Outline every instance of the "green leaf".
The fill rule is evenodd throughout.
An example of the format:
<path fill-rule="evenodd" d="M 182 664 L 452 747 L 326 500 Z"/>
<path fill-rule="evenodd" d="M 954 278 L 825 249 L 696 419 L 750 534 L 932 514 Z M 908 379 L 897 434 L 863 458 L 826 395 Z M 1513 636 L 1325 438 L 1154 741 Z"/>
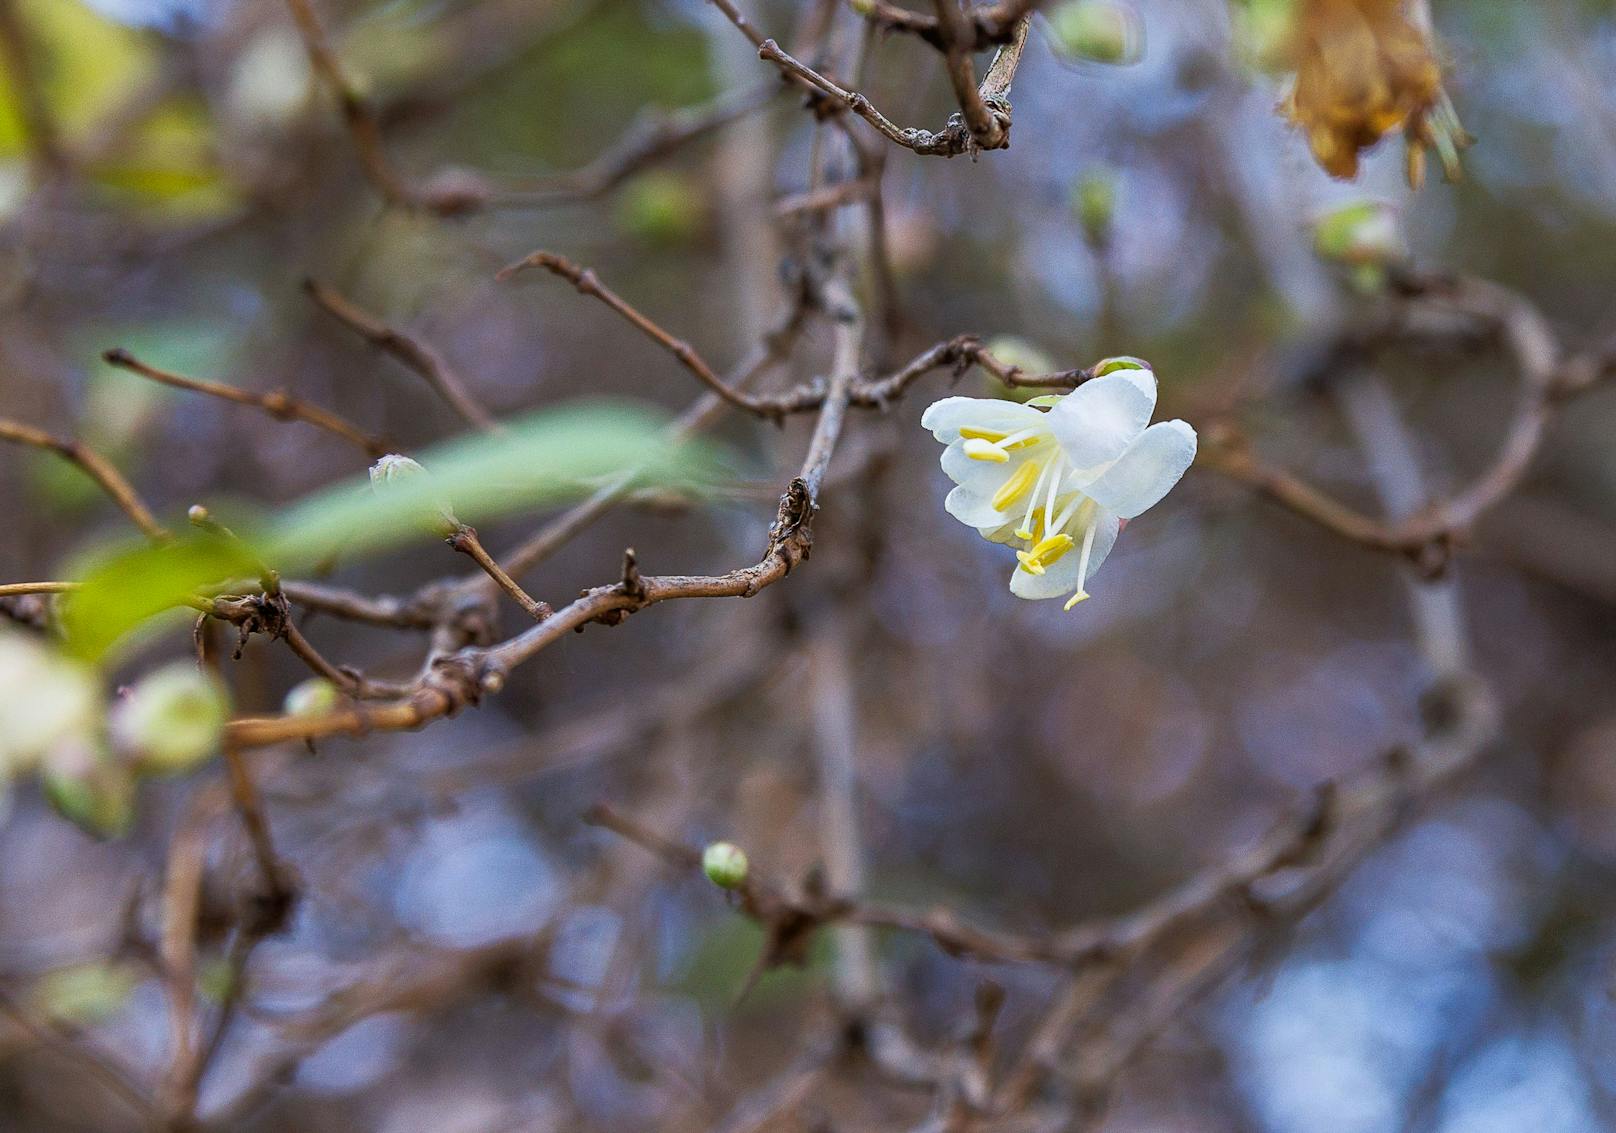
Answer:
<path fill-rule="evenodd" d="M 282 571 L 303 570 L 335 554 L 359 554 L 395 546 L 428 533 L 441 504 L 449 506 L 460 520 L 474 524 L 520 509 L 556 503 L 583 494 L 604 479 L 637 469 L 642 480 L 688 486 L 713 481 L 717 466 L 710 449 L 669 444 L 662 432 L 662 418 L 636 406 L 598 404 L 543 412 L 517 422 L 501 435 L 469 437 L 432 448 L 417 456 L 431 476 L 394 484 L 384 493 L 373 492 L 368 482 L 357 480 L 320 493 L 294 507 L 266 533 L 262 541 L 264 560 Z"/>
<path fill-rule="evenodd" d="M 86 661 L 98 661 L 125 635 L 156 615 L 185 603 L 192 595 L 236 578 L 256 575 L 256 563 L 244 544 L 201 530 L 169 543 L 128 545 L 93 557 L 77 574 L 84 585 L 61 604 L 67 649 Z"/>
<path fill-rule="evenodd" d="M 238 539 L 199 529 L 164 544 L 123 545 L 101 553 L 73 574 L 84 586 L 64 600 L 62 610 L 68 648 L 84 660 L 99 661 L 135 628 L 198 594 L 213 595 L 246 578 L 257 579 L 261 563 L 291 575 L 334 558 L 373 552 L 441 532 L 444 505 L 464 522 L 483 522 L 517 510 L 554 504 L 583 495 L 602 483 L 632 472 L 639 480 L 695 492 L 716 480 L 721 467 L 715 450 L 707 446 L 669 442 L 663 417 L 632 405 L 596 404 L 542 412 L 518 421 L 502 433 L 457 439 L 418 454 L 429 475 L 398 480 L 379 493 L 360 476 L 278 511 L 278 519 L 231 522 Z"/>

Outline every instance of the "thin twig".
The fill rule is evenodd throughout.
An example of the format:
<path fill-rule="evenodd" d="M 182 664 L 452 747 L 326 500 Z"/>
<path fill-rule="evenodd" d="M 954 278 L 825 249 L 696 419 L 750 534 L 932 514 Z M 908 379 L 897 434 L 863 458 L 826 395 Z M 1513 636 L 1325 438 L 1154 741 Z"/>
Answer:
<path fill-rule="evenodd" d="M 582 294 L 597 298 L 668 352 L 706 387 L 732 405 L 753 412 L 759 411 L 754 400 L 730 387 L 689 343 L 675 337 L 603 284 L 592 269 L 584 268 L 560 255 L 541 250 L 534 252 L 501 270 L 495 278 L 506 281 L 526 269 L 541 268 L 570 282 Z"/>
<path fill-rule="evenodd" d="M 43 581 L 19 583 L 0 584 L 0 598 L 5 598 L 35 594 L 56 594 L 72 592 L 80 587 L 81 583 L 70 581 Z"/>
<path fill-rule="evenodd" d="M 362 309 L 328 286 L 308 278 L 303 287 L 316 304 L 340 322 L 423 378 L 442 399 L 467 423 L 484 432 L 497 432 L 502 428 L 489 412 L 470 394 L 467 384 L 438 351 L 418 337 L 390 326 Z"/>
<path fill-rule="evenodd" d="M 165 385 L 201 393 L 257 409 L 281 421 L 299 420 L 336 436 L 358 447 L 371 457 L 379 457 L 393 450 L 385 439 L 368 434 L 335 413 L 293 397 L 282 390 L 261 394 L 221 383 L 187 377 L 155 367 L 141 361 L 122 347 L 105 351 L 103 358 L 109 364 Z"/>
<path fill-rule="evenodd" d="M 532 598 L 489 553 L 482 544 L 475 529 L 462 523 L 449 535 L 447 540 L 451 547 L 473 559 L 492 581 L 503 591 L 512 598 L 536 621 L 542 622 L 553 614 L 554 610 L 549 604 Z"/>
<path fill-rule="evenodd" d="M 421 204 L 420 197 L 393 168 L 386 154 L 377 117 L 356 85 L 348 78 L 328 40 L 310 0 L 286 0 L 314 70 L 336 100 L 367 180 L 388 203 L 407 208 Z"/>
<path fill-rule="evenodd" d="M 154 540 L 165 539 L 169 533 L 156 520 L 136 491 L 107 459 L 81 442 L 59 438 L 34 427 L 8 419 L 0 419 L 0 439 L 52 452 L 75 464 L 95 481 L 143 533 Z"/>

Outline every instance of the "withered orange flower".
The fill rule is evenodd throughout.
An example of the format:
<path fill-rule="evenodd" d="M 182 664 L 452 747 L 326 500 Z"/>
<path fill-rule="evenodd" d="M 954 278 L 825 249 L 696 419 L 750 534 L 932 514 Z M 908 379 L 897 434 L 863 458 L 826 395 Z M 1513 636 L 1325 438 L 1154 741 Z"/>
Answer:
<path fill-rule="evenodd" d="M 1357 174 L 1359 154 L 1394 129 L 1402 128 L 1408 143 L 1408 176 L 1416 188 L 1423 179 L 1425 146 L 1435 147 L 1450 177 L 1457 174 L 1457 150 L 1468 143 L 1442 85 L 1442 70 L 1427 30 L 1411 17 L 1405 0 L 1300 0 L 1293 46 L 1296 63 L 1295 83 L 1284 110 L 1304 130 L 1317 161 L 1332 176 L 1349 179 Z"/>

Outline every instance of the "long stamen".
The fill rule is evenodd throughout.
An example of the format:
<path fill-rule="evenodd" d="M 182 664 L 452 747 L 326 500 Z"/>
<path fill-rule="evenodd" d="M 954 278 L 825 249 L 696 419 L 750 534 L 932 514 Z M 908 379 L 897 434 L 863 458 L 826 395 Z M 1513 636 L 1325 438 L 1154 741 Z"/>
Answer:
<path fill-rule="evenodd" d="M 1034 513 L 1037 507 L 1045 479 L 1054 466 L 1055 460 L 1043 462 L 1040 468 L 1040 475 L 1029 497 L 1027 507 L 1020 525 L 1015 529 L 1014 534 L 1021 539 L 1028 540 L 1035 539 L 1032 525 Z"/>
<path fill-rule="evenodd" d="M 991 498 L 991 506 L 997 511 L 1003 511 L 1015 505 L 1032 486 L 1040 471 L 1039 466 L 1031 461 L 1024 461 Z"/>
<path fill-rule="evenodd" d="M 1055 470 L 1050 484 L 1045 506 L 1045 532 L 1052 532 L 1057 530 L 1055 522 L 1055 505 L 1060 486 L 1064 476 L 1064 469 L 1065 459 L 1064 454 L 1058 453 L 1051 462 L 1051 468 Z"/>
<path fill-rule="evenodd" d="M 1085 534 L 1080 555 L 1078 574 L 1079 585 L 1077 590 L 1064 606 L 1065 611 L 1069 611 L 1079 603 L 1090 597 L 1085 588 L 1089 562 L 1098 523 L 1091 521 Z"/>

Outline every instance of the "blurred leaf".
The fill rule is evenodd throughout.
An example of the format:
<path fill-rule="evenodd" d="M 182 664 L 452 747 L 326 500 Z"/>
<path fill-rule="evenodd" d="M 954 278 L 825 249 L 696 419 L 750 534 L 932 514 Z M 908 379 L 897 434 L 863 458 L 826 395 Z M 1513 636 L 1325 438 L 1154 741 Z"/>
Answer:
<path fill-rule="evenodd" d="M 34 988 L 34 996 L 41 1010 L 52 1018 L 82 1025 L 103 1021 L 121 1010 L 140 981 L 134 966 L 126 963 L 84 963 L 51 971 L 40 978 Z"/>
<path fill-rule="evenodd" d="M 428 450 L 419 456 L 431 477 L 399 483 L 378 496 L 365 481 L 344 484 L 315 495 L 288 511 L 262 539 L 264 558 L 282 570 L 304 569 L 335 553 L 352 554 L 377 550 L 422 536 L 422 520 L 446 502 L 463 522 L 477 523 L 522 508 L 552 504 L 588 490 L 594 481 L 639 467 L 644 482 L 690 486 L 713 481 L 718 467 L 710 449 L 671 445 L 662 434 L 663 418 L 639 408 L 623 405 L 598 405 L 542 412 L 514 424 L 504 435 L 466 437 Z"/>
<path fill-rule="evenodd" d="M 67 649 L 84 660 L 97 661 L 125 635 L 155 615 L 184 603 L 195 593 L 233 578 L 256 575 L 256 562 L 243 545 L 203 530 L 164 544 L 125 546 L 95 558 L 77 574 L 84 586 L 61 604 Z"/>
<path fill-rule="evenodd" d="M 82 658 L 99 661 L 124 636 L 156 614 L 244 577 L 257 577 L 260 561 L 284 572 L 301 572 L 331 558 L 374 551 L 424 537 L 445 502 L 462 521 L 481 522 L 518 509 L 556 503 L 585 493 L 605 479 L 635 470 L 643 482 L 695 491 L 717 479 L 720 468 L 714 449 L 697 445 L 674 445 L 667 440 L 662 416 L 630 405 L 596 405 L 542 412 L 517 422 L 502 434 L 473 436 L 437 446 L 420 455 L 431 475 L 398 481 L 379 494 L 366 479 L 355 479 L 309 497 L 266 522 L 235 523 L 240 541 L 198 530 L 163 545 L 141 544 L 105 552 L 75 574 L 85 585 L 62 603 L 69 649 Z"/>

